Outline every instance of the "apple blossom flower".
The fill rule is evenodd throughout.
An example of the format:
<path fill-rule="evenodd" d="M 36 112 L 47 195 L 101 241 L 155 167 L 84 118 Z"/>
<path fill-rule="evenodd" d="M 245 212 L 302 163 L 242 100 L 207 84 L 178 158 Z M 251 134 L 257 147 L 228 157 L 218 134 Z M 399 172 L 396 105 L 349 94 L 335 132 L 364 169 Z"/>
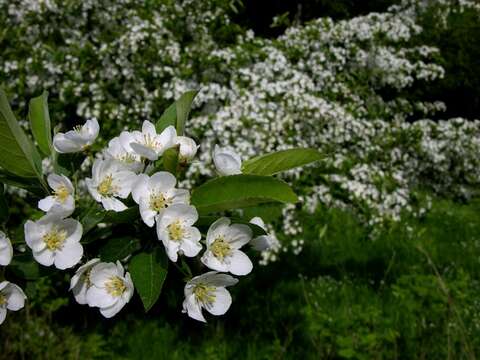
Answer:
<path fill-rule="evenodd" d="M 165 150 L 174 146 L 176 137 L 176 131 L 173 126 L 169 126 L 163 130 L 160 134 L 157 134 L 154 124 L 147 120 L 144 120 L 142 127 L 142 131 L 125 132 L 125 131 L 120 134 L 120 141 L 123 147 L 128 151 L 132 150 L 139 155 L 144 157 L 152 161 L 157 160 L 159 156 L 161 156 Z"/>
<path fill-rule="evenodd" d="M 194 257 L 201 251 L 202 247 L 200 243 L 201 233 L 197 228 L 192 226 L 198 219 L 198 213 L 195 207 L 183 204 L 175 204 L 170 206 L 157 217 L 157 234 L 159 239 L 164 244 L 167 254 L 171 261 L 176 262 L 178 258 L 178 252 L 182 253 L 188 257 Z"/>
<path fill-rule="evenodd" d="M 141 157 L 133 151 L 127 151 L 122 145 L 119 137 L 115 137 L 109 141 L 108 146 L 104 151 L 104 155 L 106 159 L 114 159 L 124 164 L 126 169 L 130 170 L 136 173 L 138 173 L 143 170 L 145 164 L 141 161 Z"/>
<path fill-rule="evenodd" d="M 137 175 L 133 172 L 125 168 L 122 164 L 115 160 L 111 159 L 103 160 L 97 158 L 94 162 L 92 169 L 92 178 L 85 179 L 87 187 L 90 193 L 95 200 L 102 203 L 103 207 L 107 210 L 111 210 L 119 212 L 127 209 L 124 203 L 119 200 L 118 197 L 124 199 L 128 197 L 131 191 L 133 186 L 137 179 Z"/>
<path fill-rule="evenodd" d="M 211 269 L 224 272 L 230 272 L 235 275 L 245 275 L 251 272 L 253 265 L 251 261 L 246 254 L 239 250 L 244 245 L 250 242 L 252 236 L 252 232 L 249 226 L 244 224 L 234 224 L 230 225 L 230 219 L 223 217 L 214 222 L 208 230 L 206 239 L 207 249 L 201 258 L 202 263 Z"/>
<path fill-rule="evenodd" d="M 53 139 L 53 145 L 56 151 L 60 153 L 70 153 L 82 151 L 84 150 L 94 142 L 98 135 L 99 131 L 99 125 L 97 119 L 90 119 L 92 120 L 87 120 L 85 124 L 81 126 L 78 126 L 64 134 L 60 132 L 56 134 Z"/>
<path fill-rule="evenodd" d="M 89 278 L 91 284 L 86 293 L 86 299 L 89 306 L 99 308 L 102 315 L 107 318 L 110 318 L 117 314 L 130 300 L 133 295 L 134 289 L 130 274 L 124 271 L 123 267 L 119 261 L 115 263 L 98 263 L 91 269 Z"/>
<path fill-rule="evenodd" d="M 226 148 L 221 148 L 217 145 L 215 145 L 213 155 L 213 159 L 216 169 L 219 174 L 223 176 L 239 174 L 241 173 L 241 168 L 242 162 L 241 158 L 237 153 L 230 149 Z"/>
<path fill-rule="evenodd" d="M 239 280 L 227 274 L 222 274 L 215 271 L 212 271 L 195 277 L 188 281 L 184 289 L 185 299 L 183 303 L 183 313 L 187 313 L 189 317 L 199 321 L 206 322 L 202 312 L 202 307 L 213 315 L 222 315 L 226 313 L 232 302 L 231 296 L 226 287 L 235 285 Z"/>
<path fill-rule="evenodd" d="M 161 171 L 154 174 L 150 177 L 145 174 L 140 174 L 132 189 L 132 197 L 139 206 L 140 214 L 144 223 L 151 227 L 154 225 L 155 216 L 169 206 L 178 203 L 189 204 L 189 194 L 188 190 L 180 189 L 176 189 L 175 187 L 177 180 L 170 172 Z"/>
<path fill-rule="evenodd" d="M 192 138 L 184 136 L 177 136 L 176 139 L 176 144 L 179 145 L 179 156 L 180 162 L 185 163 L 186 163 L 192 160 L 195 156 L 199 147 Z"/>
<path fill-rule="evenodd" d="M 8 281 L 2 281 L 0 284 L 0 325 L 4 322 L 7 314 L 7 310 L 13 311 L 17 311 L 24 307 L 26 297 L 22 289 L 18 286 Z"/>
<path fill-rule="evenodd" d="M 64 175 L 51 174 L 47 177 L 47 181 L 50 187 L 53 191 L 53 195 L 48 196 L 38 202 L 38 206 L 42 211 L 60 214 L 65 217 L 71 215 L 75 209 L 74 188 L 70 180 Z"/>
<path fill-rule="evenodd" d="M 78 268 L 75 274 L 71 279 L 69 291 L 70 290 L 72 291 L 76 300 L 80 304 L 87 304 L 87 299 L 86 295 L 88 290 L 92 284 L 90 280 L 90 274 L 92 269 L 96 264 L 100 262 L 101 259 L 95 258 L 90 260 L 86 263 Z"/>
<path fill-rule="evenodd" d="M 0 231 L 0 266 L 6 266 L 11 262 L 13 255 L 13 248 L 11 243 L 9 239 L 4 232 Z"/>
<path fill-rule="evenodd" d="M 33 256 L 37 262 L 45 266 L 51 266 L 53 263 L 57 269 L 64 269 L 71 268 L 79 262 L 83 254 L 83 248 L 80 242 L 83 230 L 81 223 L 71 218 L 64 219 L 57 214 L 47 214 L 37 221 L 28 220 L 24 225 L 25 239 L 27 244 L 32 250 Z"/>
<path fill-rule="evenodd" d="M 265 235 L 261 235 L 252 239 L 250 242 L 250 244 L 255 250 L 260 251 L 264 251 L 269 249 L 272 245 L 272 240 L 271 235 L 267 234 Z M 260 227 L 264 230 L 267 231 L 266 225 L 265 224 L 262 218 L 258 217 L 253 217 L 249 222 Z"/>

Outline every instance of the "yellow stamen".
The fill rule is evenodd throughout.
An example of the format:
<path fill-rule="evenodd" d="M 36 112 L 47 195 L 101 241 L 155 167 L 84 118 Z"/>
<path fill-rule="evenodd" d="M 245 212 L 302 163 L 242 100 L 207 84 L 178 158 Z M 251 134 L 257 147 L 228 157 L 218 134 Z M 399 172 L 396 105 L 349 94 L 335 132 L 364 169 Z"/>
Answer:
<path fill-rule="evenodd" d="M 82 130 L 82 125 L 76 125 L 78 126 L 74 126 L 74 131 L 79 132 L 83 131 Z"/>
<path fill-rule="evenodd" d="M 126 154 L 119 156 L 118 155 L 118 160 L 124 162 L 128 164 L 135 162 L 136 160 L 134 155 L 130 154 L 126 153 L 128 154 Z"/>
<path fill-rule="evenodd" d="M 151 210 L 157 211 L 157 212 L 162 210 L 168 206 L 171 205 L 171 199 L 166 197 L 163 193 L 158 193 L 152 192 L 150 196 L 150 198 L 149 205 Z"/>
<path fill-rule="evenodd" d="M 210 249 L 214 256 L 220 260 L 221 262 L 226 257 L 230 255 L 232 249 L 229 243 L 224 240 L 226 239 L 222 236 L 220 236 L 215 239 L 213 243 L 211 244 Z"/>
<path fill-rule="evenodd" d="M 112 175 L 108 175 L 101 181 L 97 188 L 98 191 L 100 195 L 105 196 L 109 196 L 114 195 L 116 191 L 116 187 L 113 184 L 113 179 Z"/>
<path fill-rule="evenodd" d="M 144 134 L 144 142 L 145 146 L 153 150 L 157 150 L 159 146 L 159 143 L 153 139 L 150 135 L 151 134 Z"/>
<path fill-rule="evenodd" d="M 6 297 L 2 294 L 0 294 L 0 306 L 5 305 L 7 302 Z"/>
<path fill-rule="evenodd" d="M 65 185 L 60 185 L 54 192 L 54 196 L 62 203 L 64 203 L 70 194 L 70 192 L 69 191 Z"/>
<path fill-rule="evenodd" d="M 185 234 L 185 230 L 179 220 L 178 220 L 168 225 L 168 228 L 170 240 L 179 241 L 183 239 Z"/>
<path fill-rule="evenodd" d="M 214 302 L 216 297 L 215 298 L 214 290 L 215 292 L 215 287 L 206 285 L 206 284 L 201 283 L 196 285 L 193 291 L 196 298 L 198 302 L 200 302 L 204 304 L 210 304 Z"/>
<path fill-rule="evenodd" d="M 51 251 L 57 250 L 61 248 L 67 237 L 67 231 L 63 230 L 61 230 L 57 227 L 54 226 L 50 231 L 43 235 L 43 239 L 45 243 L 47 248 Z"/>
<path fill-rule="evenodd" d="M 117 276 L 113 276 L 107 281 L 105 285 L 107 292 L 111 295 L 115 297 L 118 297 L 122 295 L 126 290 L 126 286 L 124 282 L 121 278 Z"/>

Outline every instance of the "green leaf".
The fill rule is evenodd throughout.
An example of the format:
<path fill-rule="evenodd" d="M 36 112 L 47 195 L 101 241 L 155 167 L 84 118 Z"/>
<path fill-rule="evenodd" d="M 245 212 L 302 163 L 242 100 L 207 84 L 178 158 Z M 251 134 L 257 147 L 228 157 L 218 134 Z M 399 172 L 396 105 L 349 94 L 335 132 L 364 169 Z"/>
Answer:
<path fill-rule="evenodd" d="M 216 178 L 205 183 L 192 191 L 191 202 L 201 214 L 221 211 L 225 210 L 255 206 L 259 204 L 272 202 L 291 203 L 297 202 L 297 197 L 288 184 L 281 180 L 270 177 L 254 175 L 245 175 L 241 174 Z"/>
<path fill-rule="evenodd" d="M 47 156 L 51 155 L 52 147 L 52 142 L 51 125 L 48 107 L 48 92 L 44 91 L 40 96 L 31 99 L 29 103 L 29 113 L 28 115 L 33 135 L 38 144 L 39 149 Z"/>
<path fill-rule="evenodd" d="M 178 146 L 167 149 L 162 156 L 163 162 L 163 166 L 165 170 L 175 175 L 176 175 L 177 171 L 177 167 L 179 162 L 178 155 L 179 157 L 179 148 Z"/>
<path fill-rule="evenodd" d="M 322 159 L 322 154 L 315 149 L 303 148 L 297 148 L 295 149 L 284 150 L 259 156 L 245 161 L 242 166 L 242 172 L 246 174 L 271 175 L 305 165 Z"/>
<path fill-rule="evenodd" d="M 132 206 L 123 211 L 119 212 L 111 211 L 107 211 L 104 220 L 105 222 L 110 223 L 118 224 L 125 223 L 130 223 L 137 219 L 139 216 L 139 210 L 138 206 Z"/>
<path fill-rule="evenodd" d="M 102 246 L 99 250 L 100 257 L 102 261 L 111 262 L 118 260 L 121 260 L 125 258 L 141 248 L 140 242 L 138 239 L 130 237 L 121 237 L 117 238 L 113 238 L 108 240 L 106 244 Z"/>
<path fill-rule="evenodd" d="M 198 92 L 198 91 L 194 90 L 192 91 L 188 91 L 183 94 L 176 102 L 176 107 L 177 123 L 176 127 L 178 135 L 184 135 L 185 125 L 186 121 L 190 112 L 193 101 Z"/>
<path fill-rule="evenodd" d="M 7 204 L 4 192 L 5 192 L 4 185 L 5 184 L 0 183 L 0 224 L 3 223 L 5 223 L 8 219 L 9 215 L 8 204 Z"/>
<path fill-rule="evenodd" d="M 156 124 L 156 128 L 157 132 L 163 131 L 166 127 L 171 126 L 175 127 L 178 135 L 182 135 L 184 131 L 186 119 L 187 119 L 190 111 L 192 102 L 198 91 L 189 91 L 181 95 L 181 97 L 169 106 L 164 112 Z"/>
<path fill-rule="evenodd" d="M 92 203 L 91 205 L 83 209 L 80 213 L 79 220 L 83 227 L 83 233 L 85 234 L 95 227 L 99 223 L 103 221 L 107 213 L 96 203 Z"/>
<path fill-rule="evenodd" d="M 7 270 L 12 272 L 16 276 L 28 280 L 32 280 L 36 279 L 53 274 L 57 270 L 41 266 L 35 261 L 31 253 L 29 252 L 24 254 L 14 256 L 11 263 L 7 268 Z"/>
<path fill-rule="evenodd" d="M 8 100 L 4 91 L 0 88 L 0 167 L 13 174 L 22 177 L 38 177 L 42 184 L 44 183 L 42 175 L 41 159 L 37 150 L 21 128 L 14 115 L 10 107 Z"/>
<path fill-rule="evenodd" d="M 141 298 L 146 312 L 149 311 L 159 298 L 163 284 L 167 276 L 168 260 L 164 251 L 158 247 L 150 252 L 143 252 L 133 257 L 130 262 L 129 268 L 135 287 Z"/>
<path fill-rule="evenodd" d="M 40 197 L 45 197 L 45 192 L 40 183 L 38 182 L 32 182 L 30 178 L 21 177 L 16 175 L 9 173 L 2 169 L 0 169 L 0 180 L 3 184 L 20 188 L 24 189 Z"/>

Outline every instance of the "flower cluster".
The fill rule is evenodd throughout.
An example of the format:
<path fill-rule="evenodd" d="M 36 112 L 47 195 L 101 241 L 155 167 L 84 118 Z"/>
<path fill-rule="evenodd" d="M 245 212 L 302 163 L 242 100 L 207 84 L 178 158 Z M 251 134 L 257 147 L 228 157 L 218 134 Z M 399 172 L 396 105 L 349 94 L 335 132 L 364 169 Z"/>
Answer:
<path fill-rule="evenodd" d="M 254 236 L 250 225 L 232 222 L 228 217 L 222 217 L 211 221 L 203 245 L 202 234 L 197 224 L 199 217 L 197 209 L 190 202 L 190 190 L 177 188 L 177 178 L 166 165 L 165 152 L 175 150 L 179 168 L 183 168 L 195 157 L 198 147 L 194 140 L 185 136 L 177 136 L 176 128 L 170 125 L 158 132 L 154 124 L 145 119 L 141 131 L 124 131 L 108 143 L 107 147 L 98 153 L 92 165 L 91 174 L 84 182 L 92 198 L 103 207 L 104 212 L 120 213 L 133 208 L 137 214 L 129 214 L 131 222 L 139 217 L 147 228 L 155 228 L 157 243 L 147 245 L 158 248 L 163 245 L 165 255 L 171 262 L 177 262 L 183 256 L 189 258 L 199 256 L 202 264 L 213 271 L 192 278 L 186 283 L 183 310 L 194 319 L 203 321 L 202 308 L 214 315 L 222 315 L 229 309 L 232 299 L 225 287 L 235 285 L 239 281 L 226 273 L 241 276 L 249 274 L 253 268 L 253 263 L 242 249 L 247 244 L 260 251 L 267 249 L 272 245 L 261 218 L 255 218 L 249 223 L 263 230 L 263 235 Z M 84 246 L 81 241 L 84 234 L 84 224 L 72 217 L 79 214 L 76 207 L 76 190 L 69 178 L 61 172 L 67 172 L 56 164 L 52 167 L 62 173 L 50 173 L 47 178 L 50 194 L 38 202 L 38 208 L 46 213 L 38 220 L 27 220 L 24 225 L 25 242 L 31 250 L 34 260 L 44 266 L 52 266 L 61 270 L 70 269 L 80 264 L 70 281 L 70 289 L 78 303 L 98 308 L 101 314 L 107 318 L 114 317 L 133 297 L 135 280 L 121 261 L 107 262 L 98 257 L 84 256 Z M 58 154 L 85 152 L 96 140 L 99 130 L 98 121 L 92 120 L 65 133 L 58 132 L 53 138 L 53 146 Z M 17 310 L 24 305 L 25 296 L 18 286 L 5 281 L 0 284 L 0 320 L 5 319 L 6 309 Z M 217 147 L 214 155 L 218 173 L 226 176 L 240 173 L 239 157 L 234 151 Z M 6 235 L 0 232 L 0 264 L 5 267 L 12 259 L 13 247 Z M 80 204 L 85 201 L 81 190 Z M 83 173 L 75 171 L 75 178 Z M 127 264 L 130 256 L 123 259 Z"/>

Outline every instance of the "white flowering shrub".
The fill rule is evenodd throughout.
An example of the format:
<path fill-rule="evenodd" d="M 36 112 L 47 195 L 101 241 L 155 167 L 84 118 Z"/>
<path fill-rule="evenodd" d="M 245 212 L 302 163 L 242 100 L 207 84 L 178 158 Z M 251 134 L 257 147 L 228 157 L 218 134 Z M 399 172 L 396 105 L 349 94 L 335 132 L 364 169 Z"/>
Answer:
<path fill-rule="evenodd" d="M 298 197 L 286 183 L 271 175 L 316 161 L 321 157 L 316 150 L 296 148 L 252 158 L 242 164 L 235 152 L 217 147 L 213 156 L 219 176 L 189 190 L 180 188 L 177 179 L 183 179 L 190 163 L 194 162 L 198 147 L 194 140 L 183 135 L 188 114 L 197 91 L 187 92 L 168 108 L 156 124 L 145 119 L 141 130 L 123 131 L 98 153 L 93 154 L 92 147 L 101 129 L 95 118 L 64 133 L 59 131 L 52 137 L 51 125 L 46 92 L 30 101 L 28 115 L 35 144 L 24 132 L 13 114 L 4 91 L 0 89 L 0 127 L 1 131 L 0 178 L 2 183 L 27 190 L 26 202 L 39 207 L 38 215 L 24 222 L 24 240 L 18 229 L 8 227 L 9 207 L 2 184 L 0 195 L 0 222 L 7 232 L 0 232 L 0 265 L 7 268 L 7 280 L 0 282 L 0 324 L 5 320 L 7 310 L 16 311 L 23 307 L 26 296 L 19 286 L 10 282 L 10 276 L 29 278 L 28 272 L 37 266 L 68 271 L 77 268 L 71 278 L 70 289 L 78 303 L 98 308 L 103 317 L 112 318 L 129 302 L 136 290 L 147 312 L 158 299 L 171 262 L 186 277 L 184 310 L 191 318 L 206 322 L 202 309 L 214 315 L 223 315 L 233 301 L 227 287 L 235 285 L 239 280 L 229 275 L 246 276 L 253 268 L 248 249 L 264 251 L 273 244 L 262 219 L 232 218 L 233 210 L 268 203 L 295 203 Z M 42 161 L 51 164 L 43 170 Z M 10 238 L 20 239 L 12 245 Z M 34 203 L 35 195 L 40 201 Z"/>
<path fill-rule="evenodd" d="M 306 171 L 291 170 L 283 176 L 300 195 L 301 205 L 285 205 L 279 226 L 268 226 L 275 251 L 263 252 L 264 262 L 276 258 L 276 252 L 290 248 L 298 254 L 304 241 L 302 223 L 304 212 L 313 213 L 319 204 L 351 209 L 374 229 L 400 219 L 403 214 L 423 214 L 430 204 L 421 197 L 423 190 L 434 191 L 440 195 L 470 197 L 479 181 L 478 160 L 480 122 L 461 119 L 433 121 L 445 108 L 444 103 L 411 97 L 416 84 L 438 80 L 444 76 L 437 48 L 416 43 L 423 30 L 420 19 L 428 10 L 443 28 L 449 13 L 469 9 L 480 13 L 477 1 L 438 1 L 404 0 L 384 13 L 376 13 L 340 21 L 324 18 L 290 28 L 278 39 L 263 39 L 234 26 L 229 17 L 229 6 L 235 2 L 215 1 L 88 1 L 77 2 L 0 0 L 0 23 L 4 24 L 5 34 L 0 40 L 3 51 L 0 66 L 0 80 L 15 96 L 13 100 L 22 109 L 23 100 L 40 92 L 44 86 L 54 95 L 53 107 L 59 123 L 69 123 L 66 114 L 76 113 L 83 122 L 95 117 L 100 121 L 104 134 L 118 134 L 125 126 L 137 128 L 140 119 L 159 119 L 167 100 L 177 98 L 189 88 L 200 88 L 187 134 L 198 139 L 202 150 L 198 162 L 192 163 L 180 185 L 189 189 L 215 173 L 210 165 L 215 144 L 223 148 L 215 163 L 227 162 L 225 174 L 239 173 L 242 160 L 264 152 L 278 151 L 298 146 L 315 148 L 326 156 L 322 162 Z M 113 157 L 125 157 L 121 136 L 111 141 L 106 152 Z M 133 173 L 141 165 L 140 156 L 128 149 Z M 143 215 L 151 225 L 154 213 Z M 110 206 L 119 206 L 116 200 L 108 200 Z"/>

